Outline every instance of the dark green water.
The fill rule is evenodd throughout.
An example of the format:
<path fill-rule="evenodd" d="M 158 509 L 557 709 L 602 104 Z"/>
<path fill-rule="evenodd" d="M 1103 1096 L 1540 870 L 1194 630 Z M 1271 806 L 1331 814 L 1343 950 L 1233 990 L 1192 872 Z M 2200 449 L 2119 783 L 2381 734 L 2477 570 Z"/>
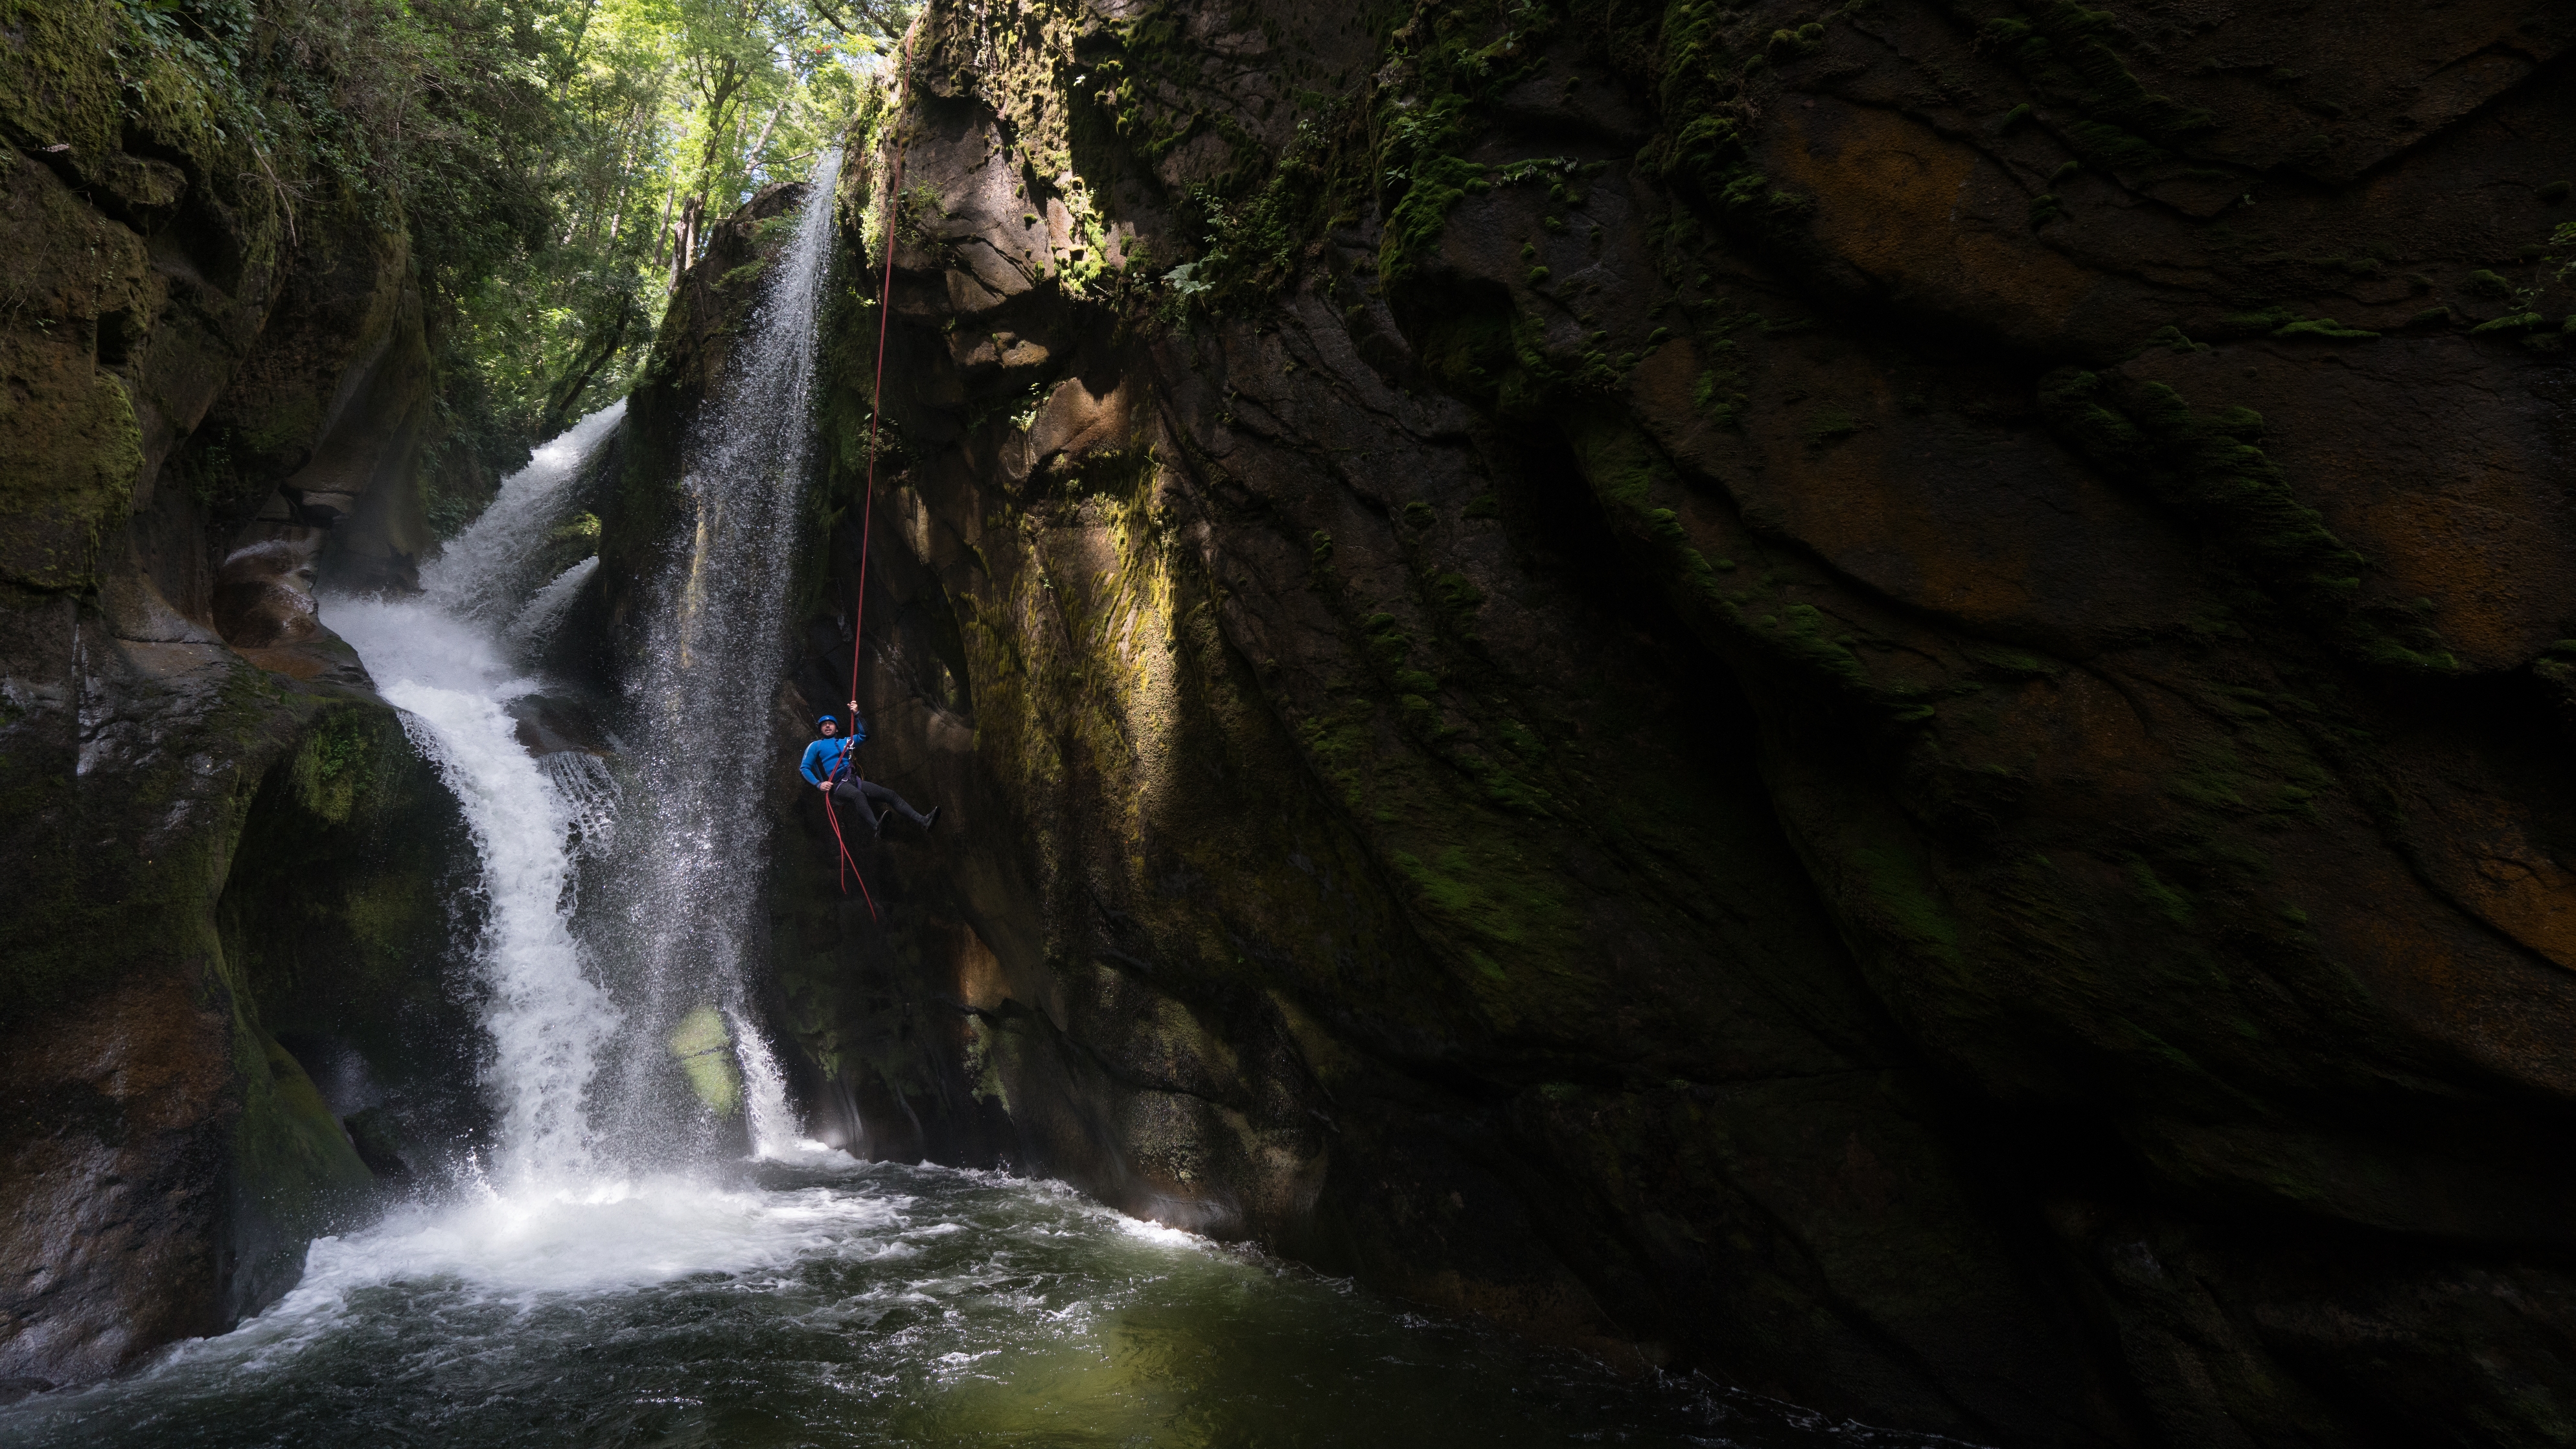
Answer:
<path fill-rule="evenodd" d="M 0 1444 L 75 1446 L 1153 1446 L 1897 1444 L 1936 1442 L 1808 1423 L 1693 1381 L 1623 1382 L 1590 1363 L 1440 1320 L 1275 1261 L 1120 1217 L 1058 1187 L 983 1174 L 888 1166 L 794 1169 L 770 1165 L 732 1186 L 673 1181 L 510 1200 L 491 1196 L 402 1214 L 365 1233 L 316 1245 L 304 1285 L 269 1312 L 225 1337 L 183 1345 L 146 1370 L 100 1387 L 38 1396 L 0 1412 Z"/>

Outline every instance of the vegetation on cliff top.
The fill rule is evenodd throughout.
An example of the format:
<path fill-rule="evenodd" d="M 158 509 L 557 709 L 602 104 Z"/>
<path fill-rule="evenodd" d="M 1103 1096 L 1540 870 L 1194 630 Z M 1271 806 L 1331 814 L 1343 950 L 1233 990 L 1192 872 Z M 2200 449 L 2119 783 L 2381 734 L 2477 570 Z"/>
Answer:
<path fill-rule="evenodd" d="M 537 132 L 548 154 L 530 181 L 549 211 L 545 233 L 458 298 L 462 327 L 451 350 L 483 390 L 495 454 L 524 447 L 619 394 L 645 358 L 671 281 L 702 248 L 705 218 L 726 216 L 765 184 L 801 177 L 857 107 L 868 68 L 909 9 L 781 0 L 502 0 L 521 8 L 514 28 L 534 39 L 525 60 L 544 97 Z"/>
<path fill-rule="evenodd" d="M 241 178 L 285 257 L 327 244 L 332 220 L 404 232 L 428 308 L 445 428 L 429 470 L 433 519 L 452 528 L 469 512 L 479 484 L 579 414 L 618 395 L 647 353 L 670 280 L 700 244 L 700 216 L 727 214 L 764 184 L 800 175 L 856 109 L 874 57 L 909 18 L 912 6 L 847 0 L 275 0 L 0 0 L 0 133 L 27 152 L 112 156 L 136 131 Z"/>

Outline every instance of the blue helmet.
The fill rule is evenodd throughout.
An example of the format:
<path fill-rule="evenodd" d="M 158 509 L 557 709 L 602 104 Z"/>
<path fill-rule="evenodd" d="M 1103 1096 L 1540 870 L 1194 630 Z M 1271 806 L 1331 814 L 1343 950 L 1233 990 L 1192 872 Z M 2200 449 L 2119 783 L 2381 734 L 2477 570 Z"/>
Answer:
<path fill-rule="evenodd" d="M 837 727 L 838 723 L 837 715 L 825 714 L 818 717 L 816 721 L 817 727 L 828 725 Z"/>

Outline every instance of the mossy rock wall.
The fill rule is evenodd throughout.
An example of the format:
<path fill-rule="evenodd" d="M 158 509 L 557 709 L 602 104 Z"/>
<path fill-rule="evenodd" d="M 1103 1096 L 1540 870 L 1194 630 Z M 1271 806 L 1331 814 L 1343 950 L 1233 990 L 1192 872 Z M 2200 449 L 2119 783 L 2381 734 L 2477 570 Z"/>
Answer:
<path fill-rule="evenodd" d="M 260 145 L 219 87 L 143 35 L 132 10 L 105 2 L 0 8 L 0 554 L 0 1025 L 13 1045 L 0 1067 L 0 1263 L 0 1395 L 103 1375 L 177 1337 L 218 1331 L 292 1285 L 305 1243 L 373 1190 L 374 1176 L 339 1118 L 351 1111 L 334 1079 L 285 1044 L 345 1039 L 373 1052 L 425 1012 L 456 1031 L 436 966 L 450 925 L 430 893 L 462 844 L 453 815 L 350 650 L 315 621 L 311 589 L 318 573 L 355 587 L 402 586 L 426 543 L 413 469 L 435 423 L 420 301 L 402 221 L 308 170 L 316 158 Z M 418 1062 L 417 1077 L 453 1094 L 472 1064 Z"/>
<path fill-rule="evenodd" d="M 25 1048 L 9 1055 L 3 1091 L 14 1106 L 0 1167 L 13 1208 L 0 1230 L 9 1261 L 42 1266 L 8 1283 L 0 1371 L 21 1388 L 77 1381 L 114 1370 L 174 1338 L 217 1332 L 294 1285 L 308 1239 L 357 1221 L 380 1177 L 473 1145 L 471 1014 L 450 973 L 459 924 L 448 916 L 473 856 L 453 806 L 386 706 L 362 689 L 262 670 L 221 644 L 123 641 L 93 605 L 64 598 L 14 611 L 7 643 L 15 667 L 50 666 L 80 684 L 104 725 L 77 739 L 68 711 L 32 710 L 11 724 L 6 787 L 13 820 L 8 1000 L 0 1022 Z M 370 1161 L 343 1120 L 390 1103 L 401 1128 Z"/>
<path fill-rule="evenodd" d="M 1661 6 L 931 5 L 913 36 L 913 101 L 844 168 L 844 266 L 826 346 L 825 478 L 782 734 L 847 696 L 879 305 L 893 310 L 858 686 L 872 774 L 945 815 L 929 841 L 898 825 L 860 853 L 875 910 L 842 886 L 819 801 L 779 766 L 773 1003 L 822 1115 L 859 1150 L 1060 1174 L 1135 1212 L 1280 1249 L 1631 1364 L 1687 1365 L 1819 1407 L 1992 1443 L 2556 1444 L 2576 1409 L 2564 1203 L 2576 1001 L 2565 855 L 2576 625 L 2562 176 L 2575 142 L 2566 15 L 2517 3 L 2374 7 L 2326 26 L 2296 7 L 1683 3 Z M 642 437 L 681 438 L 687 401 L 639 402 Z"/>

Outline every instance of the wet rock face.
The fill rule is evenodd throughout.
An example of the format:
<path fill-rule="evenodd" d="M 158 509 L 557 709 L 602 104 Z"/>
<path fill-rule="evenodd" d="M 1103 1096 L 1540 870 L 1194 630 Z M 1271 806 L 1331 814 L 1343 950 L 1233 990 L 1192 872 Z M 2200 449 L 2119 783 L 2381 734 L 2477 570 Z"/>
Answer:
<path fill-rule="evenodd" d="M 437 1094 L 459 1075 L 464 1006 L 444 997 L 437 959 L 448 925 L 426 903 L 466 843 L 452 807 L 347 648 L 314 619 L 316 573 L 359 588 L 403 584 L 426 537 L 411 476 L 432 403 L 419 303 L 404 239 L 289 172 L 303 210 L 291 220 L 249 140 L 206 128 L 185 84 L 124 77 L 90 7 L 29 10 L 0 51 L 0 568 L 0 1027 L 10 1040 L 0 1079 L 0 1397 L 107 1374 L 175 1337 L 217 1331 L 292 1286 L 306 1240 L 363 1200 L 374 1178 L 341 1119 L 375 1109 L 377 1159 L 398 1157 L 404 1132 L 471 1132 L 471 1113 Z"/>
<path fill-rule="evenodd" d="M 931 7 L 897 140 L 844 200 L 854 218 L 905 165 L 862 682 L 872 772 L 946 817 L 862 852 L 882 927 L 838 888 L 818 803 L 781 783 L 780 1010 L 865 1148 L 1054 1171 L 1159 1219 L 1272 1243 L 1404 1292 L 1637 1362 L 1691 1363 L 1811 1404 L 2006 1443 L 2549 1443 L 2576 1399 L 2564 1203 L 2576 1010 L 2568 871 L 2570 296 L 2549 253 L 2576 139 L 2566 13 L 2541 4 L 2389 5 L 2327 24 L 2299 7 L 1686 4 L 1625 7 Z M 849 298 L 829 338 L 830 554 L 783 730 L 846 689 L 879 264 L 853 229 Z"/>
<path fill-rule="evenodd" d="M 472 1015 L 445 972 L 449 900 L 470 886 L 473 855 L 454 805 L 343 645 L 237 651 L 211 637 L 146 642 L 120 638 L 95 605 L 66 597 L 7 615 L 11 686 L 32 706 L 11 724 L 7 1030 L 24 1045 L 0 1069 L 11 1121 L 0 1139 L 0 1251 L 11 1266 L 0 1286 L 0 1377 L 21 1391 L 100 1377 L 175 1338 L 217 1332 L 294 1285 L 307 1241 L 365 1207 L 375 1179 L 341 1119 L 384 1106 L 396 1137 L 451 1142 L 480 1127 L 470 1101 Z M 64 705 L 38 691 L 48 678 L 66 681 Z"/>

